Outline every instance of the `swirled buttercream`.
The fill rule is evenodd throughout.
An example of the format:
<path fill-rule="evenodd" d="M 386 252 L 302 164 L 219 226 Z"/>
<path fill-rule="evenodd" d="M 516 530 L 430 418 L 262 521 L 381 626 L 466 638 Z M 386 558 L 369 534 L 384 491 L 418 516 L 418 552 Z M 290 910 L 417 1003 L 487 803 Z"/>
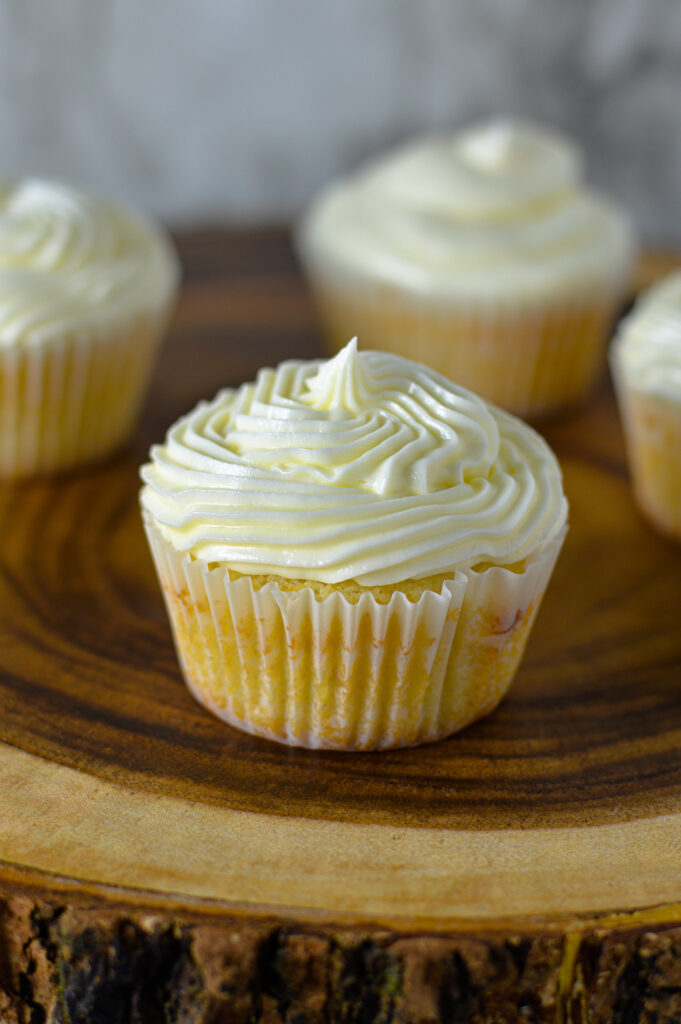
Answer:
<path fill-rule="evenodd" d="M 510 298 L 516 301 L 571 292 L 576 287 L 620 289 L 630 271 L 634 244 L 627 219 L 603 198 L 583 188 L 580 154 L 568 140 L 525 123 L 496 122 L 475 127 L 455 137 L 428 137 L 403 148 L 347 180 L 332 185 L 317 199 L 301 226 L 298 238 L 303 259 L 323 274 L 365 275 L 376 282 L 403 287 L 426 297 L 465 299 Z"/>
<path fill-rule="evenodd" d="M 637 389 L 653 392 L 681 401 L 681 272 L 677 272 L 656 285 L 638 301 L 632 312 L 622 323 L 613 348 L 613 356 L 619 363 L 630 386 Z"/>
<path fill-rule="evenodd" d="M 40 343 L 82 331 L 105 331 L 110 327 L 164 307 L 172 295 L 178 275 L 177 261 L 162 234 L 142 219 L 69 187 L 37 180 L 30 180 L 18 184 L 0 183 L 0 347 L 20 343 Z"/>
<path fill-rule="evenodd" d="M 165 443 L 152 449 L 150 462 L 142 468 L 142 505 L 174 547 L 247 573 L 269 573 L 330 583 L 353 579 L 364 585 L 389 584 L 489 562 L 504 565 L 524 559 L 563 528 L 567 513 L 558 463 L 545 442 L 531 428 L 423 366 L 397 356 L 376 352 L 358 352 L 355 340 L 330 361 L 285 361 L 276 369 L 262 369 L 254 382 L 220 392 L 212 402 L 203 402 L 169 429 Z"/>

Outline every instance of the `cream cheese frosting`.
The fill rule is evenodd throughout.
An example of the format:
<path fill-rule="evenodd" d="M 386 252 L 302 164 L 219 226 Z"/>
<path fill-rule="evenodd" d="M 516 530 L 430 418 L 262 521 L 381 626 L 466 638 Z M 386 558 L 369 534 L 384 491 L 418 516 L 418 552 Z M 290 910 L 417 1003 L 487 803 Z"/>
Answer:
<path fill-rule="evenodd" d="M 502 565 L 521 561 L 563 530 L 568 512 L 558 462 L 542 438 L 528 426 L 424 366 L 390 354 L 358 351 L 355 339 L 331 361 L 289 361 L 259 372 L 255 382 L 222 391 L 210 402 L 203 402 L 169 429 L 164 445 L 152 448 L 150 462 L 142 468 L 142 505 L 172 546 L 207 561 L 226 563 L 237 571 L 337 583 L 351 578 L 368 587 L 453 571 L 489 561 Z"/>
<path fill-rule="evenodd" d="M 102 331 L 143 314 L 159 312 L 171 299 L 178 277 L 178 265 L 171 248 L 161 233 L 142 219 L 67 186 L 38 180 L 13 183 L 0 183 L 0 346 L 38 344 L 79 332 Z"/>
<path fill-rule="evenodd" d="M 632 312 L 622 323 L 613 347 L 613 357 L 625 374 L 628 385 L 636 389 L 660 394 L 681 402 L 681 272 L 677 272 L 650 289 L 637 303 Z"/>
<path fill-rule="evenodd" d="M 322 273 L 364 275 L 378 283 L 397 285 L 425 297 L 480 300 L 490 297 L 518 300 L 567 294 L 575 287 L 620 289 L 630 273 L 634 248 L 629 221 L 608 201 L 583 186 L 581 155 L 566 138 L 523 122 L 491 122 L 450 137 L 425 137 L 323 191 L 302 223 L 298 238 L 303 259 Z"/>

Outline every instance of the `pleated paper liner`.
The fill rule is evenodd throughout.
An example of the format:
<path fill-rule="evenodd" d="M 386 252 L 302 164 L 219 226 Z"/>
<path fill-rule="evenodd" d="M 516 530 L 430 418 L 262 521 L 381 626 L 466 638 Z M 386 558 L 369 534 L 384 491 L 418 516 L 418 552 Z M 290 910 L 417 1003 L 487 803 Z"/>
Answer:
<path fill-rule="evenodd" d="M 574 299 L 540 304 L 484 303 L 444 304 L 402 294 L 398 289 L 365 286 L 353 289 L 318 278 L 313 284 L 329 350 L 335 353 L 356 335 L 362 348 L 388 351 L 422 362 L 492 403 L 524 418 L 537 419 L 579 404 L 590 394 L 604 371 L 606 348 L 621 296 L 614 290 L 577 295 Z"/>
<path fill-rule="evenodd" d="M 0 346 L 0 478 L 11 479 L 63 470 L 104 457 L 124 444 L 134 429 L 147 388 L 153 364 L 167 319 L 165 314 L 140 318 L 115 332 L 78 334 L 47 342 Z"/>
<path fill-rule="evenodd" d="M 635 380 L 629 378 L 618 356 L 616 344 L 611 351 L 611 366 L 624 433 L 635 498 L 643 513 L 659 531 L 681 542 L 681 394 L 676 402 L 673 397 L 640 389 Z"/>
<path fill-rule="evenodd" d="M 184 678 L 193 695 L 217 716 L 248 732 L 291 745 L 344 750 L 368 750 L 415 745 L 445 737 L 495 708 L 511 684 L 566 531 L 527 559 L 521 572 L 499 567 L 456 572 L 439 593 L 427 590 L 413 603 L 397 589 L 385 605 L 366 592 L 353 604 L 339 590 L 320 600 L 309 586 L 284 591 L 271 582 L 254 591 L 250 577 L 231 578 L 227 567 L 215 566 L 176 550 L 146 513 L 145 527 L 164 594 Z"/>

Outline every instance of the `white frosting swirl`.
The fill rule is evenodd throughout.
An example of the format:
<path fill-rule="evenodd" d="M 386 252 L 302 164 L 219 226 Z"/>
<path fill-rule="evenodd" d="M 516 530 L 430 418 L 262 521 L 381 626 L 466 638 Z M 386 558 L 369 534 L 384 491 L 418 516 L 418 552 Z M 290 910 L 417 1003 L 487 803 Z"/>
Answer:
<path fill-rule="evenodd" d="M 570 293 L 575 287 L 619 290 L 626 284 L 633 258 L 633 239 L 628 220 L 604 199 L 581 187 L 581 158 L 573 145 L 562 137 L 523 123 L 496 122 L 473 128 L 457 136 L 424 138 L 385 158 L 349 180 L 333 185 L 323 192 L 302 223 L 299 238 L 301 254 L 313 273 L 363 275 L 383 284 L 394 284 L 428 297 L 465 299 L 508 298 L 515 301 Z"/>
<path fill-rule="evenodd" d="M 66 186 L 30 179 L 19 184 L 0 184 L 0 346 L 21 343 L 41 343 L 75 332 L 104 330 L 141 314 L 160 312 L 172 296 L 178 277 L 178 265 L 171 248 L 161 233 L 143 220 Z"/>
<path fill-rule="evenodd" d="M 660 394 L 681 402 L 681 272 L 676 272 L 652 288 L 639 299 L 631 313 L 622 323 L 613 346 L 613 359 L 625 375 L 629 386 L 639 390 Z"/>
<path fill-rule="evenodd" d="M 358 353 L 355 340 L 330 361 L 291 361 L 259 372 L 255 382 L 220 392 L 212 402 L 202 403 L 169 430 L 165 444 L 152 448 L 151 462 L 142 468 L 142 505 L 176 548 L 247 573 L 268 573 L 332 583 L 353 579 L 365 585 L 388 584 L 488 562 L 507 564 L 523 559 L 562 529 L 567 512 L 558 463 L 543 439 L 525 424 L 423 366 L 379 351 Z"/>

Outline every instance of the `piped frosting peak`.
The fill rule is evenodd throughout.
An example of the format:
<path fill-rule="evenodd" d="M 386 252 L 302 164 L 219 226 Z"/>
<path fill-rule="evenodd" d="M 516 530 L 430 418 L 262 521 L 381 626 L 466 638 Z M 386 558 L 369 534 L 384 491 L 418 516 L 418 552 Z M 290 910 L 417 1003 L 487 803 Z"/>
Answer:
<path fill-rule="evenodd" d="M 332 359 L 322 365 L 317 374 L 307 381 L 307 394 L 302 396 L 302 401 L 319 410 L 345 410 L 356 413 L 366 404 L 368 393 L 363 374 L 363 366 L 358 349 L 356 336 Z"/>
<path fill-rule="evenodd" d="M 262 369 L 254 382 L 223 391 L 177 422 L 143 468 L 142 505 L 176 548 L 247 573 L 268 573 L 332 583 L 353 579 L 367 585 L 399 582 L 491 561 L 501 565 L 519 561 L 562 530 L 567 512 L 557 461 L 543 440 L 529 427 L 423 366 L 390 354 L 358 351 L 354 341 L 328 362 L 285 362 L 275 369 Z"/>

